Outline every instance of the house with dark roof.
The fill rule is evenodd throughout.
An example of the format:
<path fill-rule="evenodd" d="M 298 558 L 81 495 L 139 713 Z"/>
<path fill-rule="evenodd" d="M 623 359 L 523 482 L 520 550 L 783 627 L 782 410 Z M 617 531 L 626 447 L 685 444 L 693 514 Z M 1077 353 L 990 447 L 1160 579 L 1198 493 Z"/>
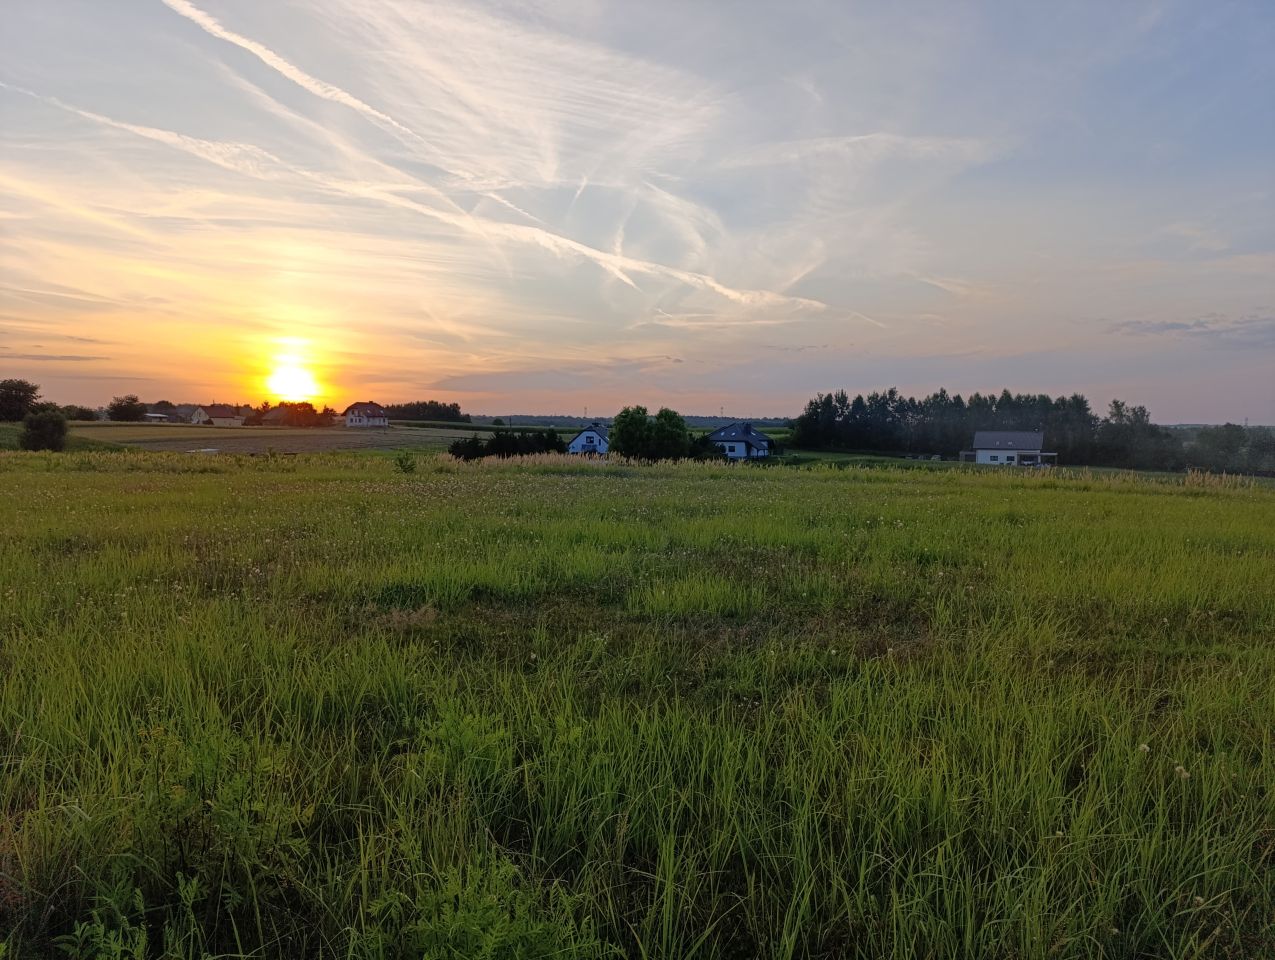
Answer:
<path fill-rule="evenodd" d="M 1056 462 L 1057 453 L 1043 451 L 1044 443 L 1043 431 L 976 431 L 970 450 L 961 451 L 960 459 L 964 462 L 1002 466 L 1008 465 L 1037 467 L 1052 465 Z"/>
<path fill-rule="evenodd" d="M 604 455 L 609 451 L 609 438 L 607 426 L 599 422 L 594 422 L 574 436 L 567 444 L 567 452 L 571 454 L 581 454 Z"/>
<path fill-rule="evenodd" d="M 770 437 L 754 428 L 751 422 L 735 422 L 719 428 L 708 435 L 708 440 L 719 448 L 728 459 L 753 459 L 769 457 L 775 444 Z"/>
<path fill-rule="evenodd" d="M 239 409 L 228 404 L 209 404 L 204 406 L 196 408 L 190 416 L 190 422 L 194 424 L 210 424 L 214 426 L 242 426 L 245 419 Z"/>
<path fill-rule="evenodd" d="M 349 428 L 388 427 L 388 415 L 385 409 L 377 403 L 370 401 L 362 401 L 349 405 L 342 415 L 345 426 Z"/>

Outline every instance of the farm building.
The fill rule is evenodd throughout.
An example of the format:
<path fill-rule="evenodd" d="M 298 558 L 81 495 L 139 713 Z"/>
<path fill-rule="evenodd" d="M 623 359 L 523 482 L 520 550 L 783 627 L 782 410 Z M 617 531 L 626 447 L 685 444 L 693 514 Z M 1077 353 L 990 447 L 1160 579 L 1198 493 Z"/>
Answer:
<path fill-rule="evenodd" d="M 571 439 L 566 447 L 569 454 L 594 454 L 598 455 L 607 454 L 609 447 L 608 427 L 600 423 L 594 422 Z"/>
<path fill-rule="evenodd" d="M 714 444 L 730 459 L 750 459 L 763 458 L 770 455 L 773 445 L 772 439 L 754 428 L 750 422 L 736 422 L 717 429 L 709 435 L 709 441 Z"/>
<path fill-rule="evenodd" d="M 210 404 L 195 409 L 190 418 L 190 422 L 194 424 L 206 424 L 210 423 L 214 426 L 242 426 L 245 418 L 237 407 L 226 404 Z"/>
<path fill-rule="evenodd" d="M 358 428 L 369 427 L 388 427 L 388 415 L 384 408 L 372 401 L 362 401 L 353 404 L 346 408 L 342 415 L 346 427 Z"/>
<path fill-rule="evenodd" d="M 1038 431 L 975 431 L 972 449 L 961 452 L 960 459 L 964 462 L 993 465 L 1040 466 L 1052 465 L 1056 461 L 1057 453 L 1043 451 L 1044 441 L 1043 433 Z"/>

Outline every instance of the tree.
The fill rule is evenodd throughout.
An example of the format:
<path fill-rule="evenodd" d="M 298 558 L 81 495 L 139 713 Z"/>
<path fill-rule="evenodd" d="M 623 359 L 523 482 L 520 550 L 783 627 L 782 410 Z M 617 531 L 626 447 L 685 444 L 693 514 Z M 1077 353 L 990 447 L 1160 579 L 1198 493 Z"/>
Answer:
<path fill-rule="evenodd" d="M 458 403 L 448 403 L 432 400 L 394 404 L 390 404 L 385 407 L 390 419 L 407 420 L 470 422 L 470 415 L 462 413 Z"/>
<path fill-rule="evenodd" d="M 476 435 L 454 441 L 448 448 L 451 456 L 464 460 L 472 460 L 490 456 L 502 458 L 549 452 L 566 453 L 566 445 L 555 429 L 518 432 L 507 430 L 495 430 L 485 442 Z"/>
<path fill-rule="evenodd" d="M 685 458 L 689 454 L 690 444 L 689 432 L 684 418 L 675 411 L 665 407 L 657 412 L 651 426 L 651 444 L 648 454 L 650 459 L 657 460 Z"/>
<path fill-rule="evenodd" d="M 609 431 L 609 449 L 621 455 L 636 458 L 646 458 L 651 442 L 651 425 L 647 410 L 644 406 L 638 405 L 631 407 L 625 407 L 615 418 Z"/>
<path fill-rule="evenodd" d="M 146 405 L 141 402 L 137 396 L 132 394 L 114 397 L 108 406 L 108 416 L 111 421 L 130 422 L 141 422 L 148 411 Z"/>
<path fill-rule="evenodd" d="M 24 419 L 23 428 L 19 435 L 19 445 L 21 449 L 31 451 L 45 450 L 60 451 L 64 449 L 67 433 L 67 421 L 61 412 L 53 410 L 28 413 Z"/>
<path fill-rule="evenodd" d="M 97 412 L 94 408 L 78 405 L 68 405 L 61 408 L 61 412 L 67 420 L 93 421 L 97 419 Z"/>
<path fill-rule="evenodd" d="M 609 431 L 609 448 L 619 454 L 637 459 L 652 460 L 679 459 L 687 457 L 691 451 L 691 440 L 684 418 L 671 408 L 661 408 L 652 418 L 644 406 L 625 407 L 616 417 Z"/>
<path fill-rule="evenodd" d="M 0 379 L 0 421 L 16 422 L 22 421 L 40 397 L 38 385 L 22 379 Z"/>

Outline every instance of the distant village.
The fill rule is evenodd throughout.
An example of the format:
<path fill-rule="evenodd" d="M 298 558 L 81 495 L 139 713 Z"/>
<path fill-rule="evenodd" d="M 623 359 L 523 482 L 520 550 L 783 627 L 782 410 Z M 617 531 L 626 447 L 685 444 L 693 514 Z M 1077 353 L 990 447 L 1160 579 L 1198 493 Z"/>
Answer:
<path fill-rule="evenodd" d="M 1055 464 L 1057 453 L 1044 451 L 1044 434 L 1038 431 L 976 431 L 969 449 L 961 452 L 960 461 L 996 466 L 1043 467 Z M 213 403 L 201 406 L 175 405 L 171 412 L 152 412 L 145 415 L 147 421 L 159 423 L 186 423 L 219 427 L 266 426 L 291 426 L 296 405 L 283 404 L 262 410 L 250 406 Z M 779 449 L 776 441 L 749 421 L 736 421 L 711 430 L 705 440 L 728 460 L 756 460 L 768 458 Z M 322 425 L 355 429 L 389 428 L 390 416 L 385 407 L 374 401 L 360 401 L 348 405 L 339 415 L 331 410 Z M 596 420 L 565 441 L 565 452 L 571 455 L 600 457 L 608 454 L 611 448 L 610 427 L 604 420 Z M 940 456 L 934 455 L 926 459 L 941 460 Z"/>
<path fill-rule="evenodd" d="M 694 458 L 765 462 L 784 452 L 784 462 L 863 455 L 934 461 L 957 461 L 997 467 L 1039 468 L 1062 464 L 1164 471 L 1201 470 L 1275 476 L 1275 430 L 1269 427 L 1231 424 L 1159 426 L 1144 407 L 1112 400 L 1105 417 L 1095 413 L 1083 395 L 1051 397 L 1045 394 L 972 394 L 967 398 L 942 390 L 918 399 L 892 389 L 851 397 L 844 391 L 816 395 L 798 417 L 730 420 L 725 416 L 684 416 L 665 407 L 651 415 L 642 406 L 628 407 L 607 419 L 562 415 L 500 417 L 465 413 L 457 403 L 426 400 L 387 404 L 361 399 L 339 411 L 305 401 L 247 404 L 143 402 L 135 395 L 116 396 L 103 408 L 63 405 L 39 399 L 39 385 L 18 379 L 0 380 L 0 422 L 17 422 L 33 414 L 48 420 L 32 425 L 23 449 L 62 449 L 69 422 L 102 420 L 231 428 L 332 428 L 356 431 L 388 430 L 392 427 L 430 427 L 460 437 L 446 448 L 460 459 L 556 452 L 590 458 L 615 454 L 647 460 Z"/>

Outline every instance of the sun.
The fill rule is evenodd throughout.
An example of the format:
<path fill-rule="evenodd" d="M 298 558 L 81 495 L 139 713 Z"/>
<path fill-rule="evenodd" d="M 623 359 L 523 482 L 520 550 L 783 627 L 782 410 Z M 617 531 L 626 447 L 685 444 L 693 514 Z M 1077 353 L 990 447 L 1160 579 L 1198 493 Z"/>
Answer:
<path fill-rule="evenodd" d="M 266 382 L 267 387 L 277 399 L 292 402 L 298 402 L 315 399 L 319 392 L 318 384 L 311 372 L 291 358 L 280 358 Z"/>

